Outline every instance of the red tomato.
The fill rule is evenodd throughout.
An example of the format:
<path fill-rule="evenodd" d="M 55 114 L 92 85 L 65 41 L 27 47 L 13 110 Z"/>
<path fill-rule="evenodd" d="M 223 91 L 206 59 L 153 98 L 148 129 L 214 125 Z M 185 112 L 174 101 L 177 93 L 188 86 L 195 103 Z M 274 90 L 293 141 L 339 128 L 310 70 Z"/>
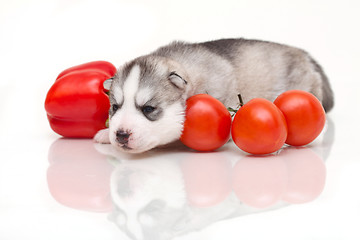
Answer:
<path fill-rule="evenodd" d="M 224 145 L 230 139 L 231 116 L 226 107 L 218 100 L 207 94 L 199 94 L 191 97 L 187 100 L 186 116 L 185 119 L 183 132 L 180 139 L 186 146 L 199 151 L 212 151 Z"/>
<path fill-rule="evenodd" d="M 295 146 L 300 146 L 305 145 L 313 141 L 321 132 L 325 124 L 326 119 L 325 112 L 319 100 L 313 95 L 311 93 L 300 90 L 291 90 L 285 92 L 278 96 L 274 103 L 283 113 L 285 117 L 287 123 L 288 129 L 288 135 L 286 141 L 287 144 Z"/>
<path fill-rule="evenodd" d="M 249 153 L 256 154 L 266 154 L 274 152 L 280 149 L 283 145 L 286 139 L 287 133 L 287 128 L 285 118 L 279 109 L 271 102 L 262 98 L 256 98 L 251 100 L 238 110 L 233 121 L 231 132 L 233 140 L 239 148 Z"/>

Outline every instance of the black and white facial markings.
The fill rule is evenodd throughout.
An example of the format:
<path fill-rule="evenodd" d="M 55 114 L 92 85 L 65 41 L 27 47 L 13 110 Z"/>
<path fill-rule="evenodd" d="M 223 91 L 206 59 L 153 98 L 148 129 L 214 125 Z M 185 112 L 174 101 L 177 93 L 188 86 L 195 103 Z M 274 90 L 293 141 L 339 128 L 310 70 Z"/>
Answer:
<path fill-rule="evenodd" d="M 184 118 L 185 102 L 184 93 L 187 81 L 172 69 L 165 63 L 153 63 L 138 61 L 134 61 L 121 69 L 115 77 L 111 85 L 110 96 L 110 101 L 111 105 L 109 113 L 110 118 L 109 137 L 112 144 L 127 152 L 143 152 L 156 146 L 168 143 L 177 139 L 181 134 Z"/>

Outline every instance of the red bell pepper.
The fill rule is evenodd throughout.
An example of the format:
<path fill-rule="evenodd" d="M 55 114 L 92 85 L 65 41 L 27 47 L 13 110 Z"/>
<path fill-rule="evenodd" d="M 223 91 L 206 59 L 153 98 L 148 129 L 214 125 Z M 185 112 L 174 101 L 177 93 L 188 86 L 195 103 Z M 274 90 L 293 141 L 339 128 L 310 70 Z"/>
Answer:
<path fill-rule="evenodd" d="M 60 73 L 52 86 L 48 92 L 45 102 L 45 108 L 51 128 L 57 133 L 65 137 L 76 138 L 91 138 L 100 130 L 106 128 L 106 121 L 108 117 L 108 113 L 110 106 L 109 99 L 103 86 L 103 82 L 107 79 L 113 77 L 116 72 L 116 68 L 111 63 L 104 61 L 94 61 L 69 68 Z"/>

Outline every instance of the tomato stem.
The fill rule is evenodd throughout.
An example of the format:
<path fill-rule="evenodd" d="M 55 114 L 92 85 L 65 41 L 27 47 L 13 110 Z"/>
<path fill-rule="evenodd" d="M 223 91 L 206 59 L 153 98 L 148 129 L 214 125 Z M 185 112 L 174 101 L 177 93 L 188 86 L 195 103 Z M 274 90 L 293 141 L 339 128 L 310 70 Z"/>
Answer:
<path fill-rule="evenodd" d="M 237 110 L 230 107 L 229 107 L 227 109 L 230 113 L 232 118 L 235 114 L 236 114 Z"/>
<path fill-rule="evenodd" d="M 241 94 L 238 94 L 239 103 L 236 109 L 234 109 L 230 107 L 227 108 L 227 109 L 230 113 L 232 118 L 235 114 L 236 114 L 239 109 L 244 105 L 243 100 Z"/>
<path fill-rule="evenodd" d="M 242 107 L 244 105 L 242 97 L 240 93 L 238 95 L 239 103 L 239 107 Z"/>

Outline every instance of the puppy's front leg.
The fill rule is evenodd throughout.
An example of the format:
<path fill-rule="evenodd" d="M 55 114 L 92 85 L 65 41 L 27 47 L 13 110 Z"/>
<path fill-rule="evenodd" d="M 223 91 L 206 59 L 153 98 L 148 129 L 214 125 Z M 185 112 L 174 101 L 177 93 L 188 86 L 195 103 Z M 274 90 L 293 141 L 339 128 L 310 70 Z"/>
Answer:
<path fill-rule="evenodd" d="M 106 129 L 105 129 L 98 131 L 94 137 L 95 138 L 93 138 L 96 143 L 106 144 L 110 144 L 109 132 L 109 128 L 108 128 Z"/>

